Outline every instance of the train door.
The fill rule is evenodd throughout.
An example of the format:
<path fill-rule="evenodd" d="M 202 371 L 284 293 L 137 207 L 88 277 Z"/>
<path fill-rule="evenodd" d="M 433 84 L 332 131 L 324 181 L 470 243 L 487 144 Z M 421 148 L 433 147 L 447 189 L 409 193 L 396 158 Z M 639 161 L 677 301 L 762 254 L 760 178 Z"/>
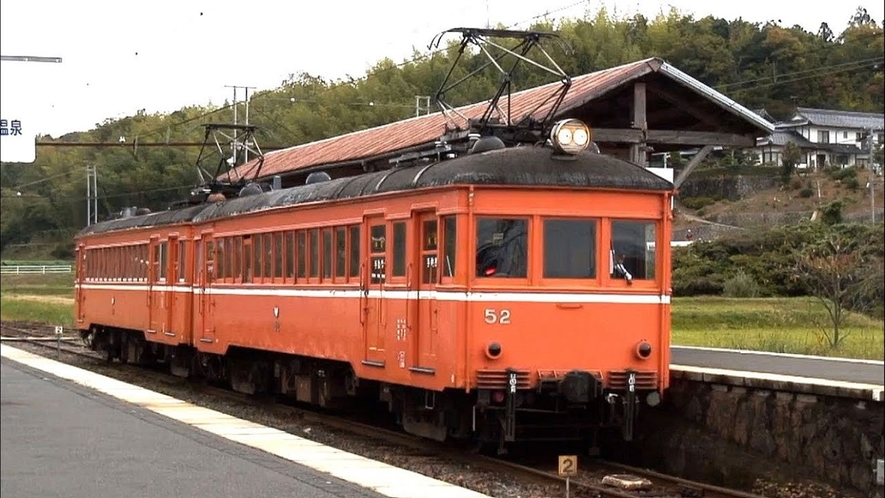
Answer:
<path fill-rule="evenodd" d="M 163 328 L 164 332 L 167 336 L 174 337 L 182 331 L 178 330 L 176 333 L 174 322 L 174 315 L 173 310 L 176 309 L 175 303 L 178 278 L 177 274 L 179 253 L 178 248 L 178 235 L 173 235 L 168 238 L 167 243 L 167 250 L 168 260 L 166 274 L 166 283 L 165 292 L 163 297 L 164 303 L 164 317 Z"/>
<path fill-rule="evenodd" d="M 366 255 L 366 260 L 363 265 L 365 269 L 362 273 L 360 298 L 363 315 L 363 331 L 365 343 L 365 359 L 363 363 L 368 365 L 383 367 L 385 363 L 384 330 L 386 325 L 385 308 L 383 301 L 387 270 L 387 226 L 385 220 L 380 216 L 367 218 L 368 233 L 368 241 Z"/>
<path fill-rule="evenodd" d="M 412 263 L 419 271 L 410 273 L 412 279 L 418 281 L 411 286 L 416 289 L 415 296 L 409 296 L 411 309 L 415 311 L 415 320 L 411 327 L 412 336 L 411 340 L 412 352 L 411 371 L 420 373 L 433 374 L 436 367 L 437 313 L 435 290 L 438 277 L 438 222 L 434 213 L 423 213 L 415 218 L 417 225 L 415 233 L 419 234 L 412 252 Z"/>
<path fill-rule="evenodd" d="M 215 343 L 215 330 L 213 316 L 214 305 L 213 307 L 214 298 L 211 292 L 211 285 L 214 278 L 215 248 L 211 232 L 204 232 L 196 242 L 196 267 L 195 296 L 197 300 L 196 307 L 198 311 L 196 329 L 200 342 Z"/>
<path fill-rule="evenodd" d="M 164 240 L 160 240 L 159 236 L 152 236 L 150 240 L 149 255 L 148 298 L 148 333 L 157 334 L 163 327 L 165 317 L 165 302 L 166 270 L 168 243 Z"/>
<path fill-rule="evenodd" d="M 85 320 L 85 309 L 84 305 L 85 295 L 82 288 L 83 287 L 87 270 L 86 266 L 87 262 L 86 250 L 84 244 L 79 244 L 76 249 L 75 286 L 76 317 L 78 325 Z"/>

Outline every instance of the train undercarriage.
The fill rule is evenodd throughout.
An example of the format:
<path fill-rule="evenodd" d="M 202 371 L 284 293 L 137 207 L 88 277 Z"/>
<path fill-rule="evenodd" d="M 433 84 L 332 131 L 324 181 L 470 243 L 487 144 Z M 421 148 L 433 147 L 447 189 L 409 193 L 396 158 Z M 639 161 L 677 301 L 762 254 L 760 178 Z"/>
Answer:
<path fill-rule="evenodd" d="M 240 393 L 274 395 L 327 409 L 344 410 L 369 403 L 383 405 L 405 432 L 440 441 L 451 439 L 475 442 L 504 453 L 512 442 L 584 442 L 591 453 L 598 450 L 600 438 L 619 431 L 619 440 L 632 440 L 634 421 L 643 396 L 650 400 L 649 393 L 626 389 L 620 392 L 607 391 L 595 377 L 584 372 L 572 372 L 556 382 L 542 382 L 537 388 L 527 389 L 521 384 L 519 371 L 508 371 L 503 381 L 493 386 L 488 380 L 470 392 L 447 390 L 440 392 L 358 378 L 348 363 L 242 348 L 231 348 L 226 355 L 206 354 L 188 346 L 172 346 L 145 340 L 144 332 L 110 327 L 95 326 L 80 333 L 91 349 L 106 354 L 107 361 L 146 366 L 166 367 L 173 375 L 192 378 L 222 385 Z"/>

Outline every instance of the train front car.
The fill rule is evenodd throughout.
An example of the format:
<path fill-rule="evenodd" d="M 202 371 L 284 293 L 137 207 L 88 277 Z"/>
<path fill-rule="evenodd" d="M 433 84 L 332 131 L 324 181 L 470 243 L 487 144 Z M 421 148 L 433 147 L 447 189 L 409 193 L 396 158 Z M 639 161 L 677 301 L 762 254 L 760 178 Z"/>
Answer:
<path fill-rule="evenodd" d="M 470 161 L 489 178 L 500 172 L 504 185 L 473 185 L 469 197 L 468 253 L 476 256 L 469 263 L 465 306 L 467 351 L 464 368 L 472 404 L 471 422 L 475 437 L 502 444 L 515 441 L 597 438 L 599 429 L 617 429 L 626 441 L 633 437 L 633 423 L 640 405 L 657 405 L 668 383 L 670 320 L 670 253 L 672 184 L 642 167 L 614 158 L 581 150 L 590 139 L 583 123 L 572 120 L 553 129 L 553 147 L 519 147 L 477 155 Z"/>

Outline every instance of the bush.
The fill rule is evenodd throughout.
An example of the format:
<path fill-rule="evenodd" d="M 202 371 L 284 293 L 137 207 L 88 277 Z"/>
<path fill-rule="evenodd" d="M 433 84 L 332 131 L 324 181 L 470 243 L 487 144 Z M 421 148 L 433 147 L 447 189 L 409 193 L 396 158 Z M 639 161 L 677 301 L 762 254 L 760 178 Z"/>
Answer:
<path fill-rule="evenodd" d="M 723 284 L 722 292 L 724 296 L 729 297 L 750 298 L 759 296 L 760 292 L 759 286 L 753 277 L 742 270 L 738 270 L 737 274 L 726 280 Z"/>
<path fill-rule="evenodd" d="M 800 180 L 799 179 L 795 179 L 790 182 L 790 189 L 792 190 L 796 190 L 800 189 L 802 185 Z"/>
<path fill-rule="evenodd" d="M 859 187 L 859 182 L 856 177 L 851 177 L 844 181 L 844 183 L 847 188 L 853 191 L 857 190 Z"/>
<path fill-rule="evenodd" d="M 799 196 L 802 198 L 809 198 L 813 196 L 814 195 L 814 191 L 810 188 L 804 188 L 799 192 Z"/>
<path fill-rule="evenodd" d="M 827 172 L 831 179 L 843 182 L 853 178 L 856 179 L 857 173 L 856 168 L 850 167 L 844 168 L 835 167 Z"/>

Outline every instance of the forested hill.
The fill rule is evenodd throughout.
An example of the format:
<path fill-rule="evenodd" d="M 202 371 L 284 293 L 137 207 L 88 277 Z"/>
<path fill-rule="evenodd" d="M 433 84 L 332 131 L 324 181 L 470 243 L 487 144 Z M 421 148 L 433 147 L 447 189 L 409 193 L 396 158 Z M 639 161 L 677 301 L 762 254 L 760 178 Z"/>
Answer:
<path fill-rule="evenodd" d="M 817 33 L 772 22 L 763 24 L 709 17 L 698 19 L 673 11 L 650 20 L 640 15 L 619 19 L 603 10 L 581 19 L 568 19 L 554 24 L 540 22 L 529 29 L 558 31 L 572 49 L 570 54 L 555 46 L 551 54 L 568 74 L 578 75 L 657 55 L 749 108 L 764 107 L 776 117 L 784 117 L 794 105 L 850 110 L 883 112 L 885 105 L 883 78 L 883 25 L 860 8 L 850 20 L 823 19 Z M 39 147 L 35 164 L 4 164 L 0 173 L 2 192 L 2 231 L 0 241 L 4 254 L 29 252 L 62 257 L 70 254 L 70 236 L 86 223 L 86 164 L 94 164 L 98 172 L 98 210 L 103 218 L 128 206 L 162 209 L 183 197 L 198 179 L 194 167 L 198 148 L 133 147 L 132 142 L 200 142 L 203 122 L 232 122 L 232 107 L 194 105 L 169 114 L 140 113 L 120 119 L 109 119 L 90 130 L 59 137 L 40 137 L 38 141 L 112 142 L 125 135 L 127 147 Z M 415 116 L 417 95 L 433 95 L 457 52 L 454 36 L 448 47 L 432 52 L 416 52 L 410 61 L 381 60 L 360 80 L 328 81 L 317 75 L 293 74 L 277 88 L 255 92 L 250 104 L 250 122 L 261 127 L 257 137 L 261 145 L 291 146 Z M 500 75 L 490 72 L 446 96 L 455 105 L 487 99 L 492 96 Z M 518 74 L 513 88 L 521 89 L 547 82 L 546 75 L 528 71 Z M 463 75 L 486 61 L 475 53 L 460 64 L 454 76 Z M 267 46 L 266 50 L 288 50 Z"/>

